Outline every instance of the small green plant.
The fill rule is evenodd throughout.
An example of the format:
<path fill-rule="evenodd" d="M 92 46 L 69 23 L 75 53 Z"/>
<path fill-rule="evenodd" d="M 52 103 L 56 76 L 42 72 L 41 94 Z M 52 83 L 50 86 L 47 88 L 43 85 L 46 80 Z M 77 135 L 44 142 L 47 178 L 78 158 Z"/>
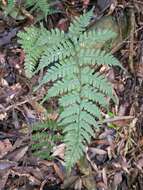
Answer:
<path fill-rule="evenodd" d="M 26 8 L 32 8 L 30 10 L 31 12 L 36 11 L 41 12 L 45 18 L 49 13 L 51 13 L 50 1 L 48 0 L 49 1 L 45 0 L 26 0 L 24 5 L 25 5 Z"/>
<path fill-rule="evenodd" d="M 27 76 L 30 77 L 35 73 L 44 68 L 48 68 L 46 73 L 36 89 L 37 90 L 44 84 L 52 81 L 53 85 L 49 87 L 46 95 L 43 101 L 48 100 L 53 97 L 59 97 L 59 106 L 63 108 L 63 111 L 61 112 L 57 122 L 59 126 L 64 126 L 64 141 L 66 145 L 65 158 L 67 168 L 69 169 L 83 156 L 86 145 L 90 142 L 91 138 L 95 133 L 94 129 L 98 128 L 97 124 L 97 120 L 101 119 L 101 113 L 100 109 L 103 108 L 107 109 L 108 105 L 106 100 L 106 96 L 113 98 L 112 88 L 111 84 L 107 81 L 106 77 L 98 71 L 94 69 L 97 66 L 105 65 L 112 66 L 120 66 L 118 60 L 110 53 L 102 49 L 98 44 L 107 42 L 112 38 L 116 36 L 116 34 L 108 29 L 101 31 L 100 30 L 88 31 L 86 29 L 93 15 L 92 11 L 89 11 L 73 21 L 70 26 L 68 33 L 55 29 L 49 31 L 43 28 L 39 29 L 34 27 L 28 28 L 23 32 L 19 33 L 20 41 L 26 54 L 25 69 Z M 40 63 L 37 65 L 37 60 Z M 95 49 L 95 44 L 97 45 Z"/>
<path fill-rule="evenodd" d="M 57 127 L 57 123 L 55 121 L 48 119 L 47 121 L 38 123 L 34 125 L 33 124 L 32 131 L 32 149 L 33 155 L 37 156 L 44 159 L 48 159 L 48 160 L 52 159 L 51 153 L 53 148 L 56 144 L 58 142 L 62 140 L 62 136 L 61 136 L 59 127 Z"/>
<path fill-rule="evenodd" d="M 10 15 L 12 14 L 13 16 L 13 12 L 16 13 L 16 12 L 19 13 L 21 8 L 22 7 L 26 9 L 30 12 L 32 13 L 34 12 L 41 13 L 42 17 L 41 18 L 45 17 L 53 12 L 51 6 L 50 7 L 50 2 L 53 2 L 50 0 L 26 0 L 22 2 L 17 2 L 14 0 L 8 0 L 7 3 L 8 4 L 4 6 L 1 1 L 0 4 L 0 8 L 2 8 L 5 12 L 6 15 L 10 14 Z"/>

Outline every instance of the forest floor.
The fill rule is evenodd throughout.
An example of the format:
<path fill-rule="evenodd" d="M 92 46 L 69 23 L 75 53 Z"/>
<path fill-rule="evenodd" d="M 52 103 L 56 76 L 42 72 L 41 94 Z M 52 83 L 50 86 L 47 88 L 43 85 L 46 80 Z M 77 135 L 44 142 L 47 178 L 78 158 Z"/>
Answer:
<path fill-rule="evenodd" d="M 107 122 L 101 126 L 95 138 L 87 148 L 86 158 L 83 164 L 77 164 L 73 169 L 70 175 L 66 176 L 63 157 L 64 151 L 64 145 L 61 140 L 51 142 L 55 145 L 48 149 L 49 153 L 49 159 L 44 159 L 34 156 L 31 147 L 31 127 L 36 121 L 45 121 L 44 114 L 48 104 L 41 105 L 40 103 L 46 91 L 44 87 L 36 93 L 33 93 L 33 88 L 41 76 L 41 73 L 29 79 L 25 76 L 24 67 L 25 54 L 18 41 L 17 33 L 34 24 L 38 27 L 39 25 L 38 17 L 32 12 L 23 8 L 21 14 L 15 10 L 11 13 L 6 14 L 5 8 L 0 8 L 0 190 L 56 190 L 65 189 L 88 190 L 143 190 L 143 4 L 142 0 L 72 0 L 66 1 L 55 1 L 55 10 L 58 6 L 58 11 L 54 13 L 49 14 L 47 18 L 40 21 L 48 29 L 56 27 L 67 32 L 69 24 L 74 17 L 89 9 L 94 6 L 95 19 L 94 26 L 98 20 L 102 26 L 102 19 L 109 14 L 117 23 L 116 27 L 110 23 L 105 25 L 104 29 L 109 27 L 119 33 L 121 37 L 111 50 L 127 71 L 123 71 L 117 68 L 103 69 L 111 82 L 119 103 L 110 106 L 110 113 L 104 115 Z M 55 120 L 57 116 L 56 103 L 53 101 L 49 103 L 53 110 L 48 114 L 48 118 Z M 53 131 L 49 129 L 50 138 L 53 133 L 57 135 L 61 132 L 56 129 Z M 8 1 L 2 1 L 5 7 Z"/>

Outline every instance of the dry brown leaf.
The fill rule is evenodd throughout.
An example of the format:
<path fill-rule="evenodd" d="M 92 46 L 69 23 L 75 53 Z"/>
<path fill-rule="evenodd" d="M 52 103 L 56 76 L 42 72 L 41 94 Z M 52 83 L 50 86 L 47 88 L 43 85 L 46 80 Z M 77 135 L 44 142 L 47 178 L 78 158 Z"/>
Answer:
<path fill-rule="evenodd" d="M 107 189 L 108 186 L 107 179 L 107 172 L 105 168 L 103 168 L 102 173 L 103 181 Z"/>
<path fill-rule="evenodd" d="M 75 183 L 74 189 L 77 190 L 81 190 L 82 188 L 82 181 L 80 177 Z"/>
<path fill-rule="evenodd" d="M 118 4 L 117 0 L 111 0 L 111 3 L 110 8 L 108 14 L 109 15 L 111 15 L 114 11 Z"/>
<path fill-rule="evenodd" d="M 29 103 L 31 104 L 33 108 L 36 112 L 41 120 L 45 120 L 46 118 L 47 110 L 40 104 L 36 101 L 35 100 L 31 100 Z"/>
<path fill-rule="evenodd" d="M 97 148 L 94 148 L 90 147 L 89 149 L 93 154 L 94 155 L 98 154 L 99 155 L 104 155 L 108 153 L 105 151 L 105 150 Z"/>
<path fill-rule="evenodd" d="M 68 30 L 69 24 L 69 20 L 67 18 L 64 18 L 60 19 L 60 20 L 57 25 L 56 27 L 60 29 L 61 30 L 62 30 L 66 32 Z"/>
<path fill-rule="evenodd" d="M 41 181 L 42 180 L 44 179 L 44 174 L 43 176 L 42 169 L 41 171 L 38 167 L 36 168 L 30 168 L 30 173 L 36 178 Z"/>
<path fill-rule="evenodd" d="M 129 166 L 125 157 L 123 157 L 121 161 L 121 165 L 123 170 L 129 174 L 129 169 L 128 171 Z"/>
<path fill-rule="evenodd" d="M 4 171 L 0 171 L 0 190 L 4 190 L 5 188 L 6 183 L 8 179 L 9 173 L 10 175 L 10 170 L 2 170 Z"/>
<path fill-rule="evenodd" d="M 53 113 L 48 114 L 48 119 L 52 119 L 51 120 L 55 121 L 59 115 L 57 112 L 53 112 Z"/>
<path fill-rule="evenodd" d="M 27 177 L 28 180 L 34 185 L 38 185 L 38 187 L 41 183 L 41 181 L 40 181 L 33 176 L 27 173 L 23 172 L 22 168 L 21 167 L 20 172 L 16 170 L 19 168 L 14 168 L 10 170 L 10 172 L 13 176 L 17 175 L 15 176 L 23 177 Z"/>
<path fill-rule="evenodd" d="M 62 170 L 56 165 L 58 164 L 53 163 L 53 165 L 55 172 L 62 181 L 64 180 L 64 174 Z"/>
<path fill-rule="evenodd" d="M 8 87 L 9 86 L 7 81 L 5 79 L 1 78 L 0 81 L 0 85 L 3 87 Z"/>
<path fill-rule="evenodd" d="M 108 137 L 109 136 L 113 134 L 113 130 L 107 129 L 105 130 L 107 131 L 105 131 L 99 135 L 99 139 L 103 139 Z"/>
<path fill-rule="evenodd" d="M 143 137 L 141 137 L 141 139 L 139 141 L 139 146 L 141 146 L 142 148 L 143 144 Z"/>
<path fill-rule="evenodd" d="M 82 0 L 83 2 L 83 7 L 85 10 L 88 6 L 90 2 L 90 0 Z"/>
<path fill-rule="evenodd" d="M 112 154 L 111 147 L 107 147 L 107 153 L 110 161 L 112 158 Z"/>
<path fill-rule="evenodd" d="M 53 154 L 51 155 L 56 156 L 57 156 L 62 159 L 64 159 L 65 148 L 65 144 L 63 143 L 53 148 Z"/>
<path fill-rule="evenodd" d="M 12 145 L 10 141 L 8 140 L 10 139 L 6 139 L 2 141 L 0 141 L 0 158 L 1 158 L 7 154 L 11 149 L 12 151 Z"/>
<path fill-rule="evenodd" d="M 117 188 L 117 187 L 122 181 L 122 176 L 121 172 L 116 172 L 118 173 L 115 173 L 114 177 L 114 181 L 113 184 L 114 182 L 114 187 Z"/>
<path fill-rule="evenodd" d="M 109 190 L 105 187 L 107 186 L 101 181 L 97 183 L 97 188 L 100 189 L 105 190 Z"/>
<path fill-rule="evenodd" d="M 0 170 L 2 170 L 9 169 L 9 168 L 17 166 L 17 163 L 12 161 L 6 160 L 0 160 Z"/>
<path fill-rule="evenodd" d="M 62 189 L 66 189 L 73 186 L 79 178 L 78 176 L 67 176 L 69 177 L 65 178 L 64 182 L 61 186 Z"/>
<path fill-rule="evenodd" d="M 136 165 L 141 171 L 143 168 L 143 157 L 141 158 L 137 161 Z"/>
<path fill-rule="evenodd" d="M 11 153 L 7 155 L 7 158 L 11 160 L 16 161 L 18 162 L 19 160 L 23 158 L 23 157 L 26 153 L 29 147 L 27 146 L 23 147 L 22 147 L 15 150 Z"/>
<path fill-rule="evenodd" d="M 2 121 L 7 118 L 7 113 L 5 112 L 1 112 L 0 115 L 0 120 Z"/>

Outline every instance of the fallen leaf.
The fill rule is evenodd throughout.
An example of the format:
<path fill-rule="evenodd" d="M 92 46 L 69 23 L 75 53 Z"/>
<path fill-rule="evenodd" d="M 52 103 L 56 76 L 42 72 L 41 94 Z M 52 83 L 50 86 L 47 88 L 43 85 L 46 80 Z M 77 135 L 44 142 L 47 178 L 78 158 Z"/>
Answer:
<path fill-rule="evenodd" d="M 80 177 L 75 183 L 74 189 L 77 190 L 81 190 L 82 188 L 82 181 Z"/>
<path fill-rule="evenodd" d="M 34 100 L 32 100 L 29 102 L 33 108 L 36 112 L 38 116 L 40 119 L 41 120 L 45 120 L 46 119 L 47 111 L 43 106 L 36 101 Z"/>
<path fill-rule="evenodd" d="M 11 169 L 10 172 L 12 175 L 12 176 L 27 177 L 27 178 L 30 182 L 30 183 L 34 185 L 38 185 L 38 186 L 42 183 L 40 181 L 33 176 L 27 173 L 24 172 L 26 171 L 23 171 L 23 169 L 21 167 L 19 172 L 19 168 L 16 167 L 16 168 Z"/>
<path fill-rule="evenodd" d="M 143 157 L 139 159 L 136 164 L 139 169 L 142 170 L 143 168 Z"/>
<path fill-rule="evenodd" d="M 122 182 L 122 176 L 121 172 L 117 172 L 116 174 L 115 172 L 114 179 L 114 183 L 113 181 L 114 185 L 115 190 L 116 189 L 118 185 Z"/>
<path fill-rule="evenodd" d="M 82 0 L 83 2 L 83 9 L 86 9 L 88 6 L 90 2 L 90 0 Z"/>
<path fill-rule="evenodd" d="M 0 190 L 4 190 L 5 188 L 6 183 L 8 179 L 10 172 L 10 170 L 2 170 L 4 171 L 0 171 Z"/>
<path fill-rule="evenodd" d="M 62 170 L 60 169 L 56 163 L 53 164 L 53 165 L 55 172 L 62 181 L 64 180 L 64 174 Z"/>
<path fill-rule="evenodd" d="M 59 115 L 57 112 L 53 112 L 53 113 L 48 114 L 48 119 L 52 119 L 51 120 L 55 121 Z"/>
<path fill-rule="evenodd" d="M 122 169 L 129 174 L 129 169 L 128 171 L 129 166 L 125 157 L 122 157 L 121 162 L 120 160 L 122 168 Z"/>
<path fill-rule="evenodd" d="M 69 177 L 65 178 L 64 182 L 61 186 L 62 189 L 66 189 L 73 186 L 79 178 L 78 176 L 67 176 Z"/>
<path fill-rule="evenodd" d="M 7 158 L 10 160 L 17 161 L 21 160 L 27 151 L 29 147 L 27 146 L 23 147 L 22 147 L 15 150 L 11 153 L 7 155 Z"/>
<path fill-rule="evenodd" d="M 5 112 L 2 113 L 1 111 L 0 116 L 0 120 L 2 121 L 7 118 L 7 113 Z"/>
<path fill-rule="evenodd" d="M 64 18 L 60 19 L 60 20 L 57 25 L 57 29 L 58 27 L 61 31 L 62 30 L 66 32 L 68 30 L 69 24 L 69 20 L 67 18 Z"/>
<path fill-rule="evenodd" d="M 10 141 L 8 140 L 10 139 L 6 139 L 2 141 L 0 141 L 0 158 L 1 158 L 7 154 L 11 149 L 12 151 L 12 145 Z"/>
<path fill-rule="evenodd" d="M 108 153 L 105 151 L 105 150 L 97 148 L 94 148 L 90 147 L 89 149 L 93 154 L 94 155 L 98 154 L 99 155 L 104 155 Z"/>
<path fill-rule="evenodd" d="M 52 156 L 57 156 L 62 159 L 64 159 L 65 148 L 65 144 L 63 143 L 53 148 L 53 152 Z"/>
<path fill-rule="evenodd" d="M 0 160 L 0 170 L 2 170 L 9 169 L 9 168 L 17 166 L 17 163 L 12 161 L 6 160 Z"/>
<path fill-rule="evenodd" d="M 107 179 L 107 173 L 105 168 L 103 168 L 102 173 L 103 181 L 106 187 L 106 190 L 108 186 Z"/>

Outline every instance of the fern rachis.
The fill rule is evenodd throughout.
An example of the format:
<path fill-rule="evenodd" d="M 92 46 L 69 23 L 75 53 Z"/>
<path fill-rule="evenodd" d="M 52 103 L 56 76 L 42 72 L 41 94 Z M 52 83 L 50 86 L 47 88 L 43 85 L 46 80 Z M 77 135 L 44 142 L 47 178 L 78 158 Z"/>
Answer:
<path fill-rule="evenodd" d="M 84 152 L 86 144 L 90 142 L 91 137 L 94 136 L 93 128 L 97 128 L 97 120 L 101 118 L 100 109 L 102 107 L 107 108 L 108 106 L 106 102 L 106 96 L 113 98 L 112 87 L 105 77 L 98 72 L 94 72 L 93 65 L 99 65 L 120 66 L 118 60 L 109 53 L 105 52 L 105 50 L 94 48 L 94 45 L 99 43 L 99 42 L 103 44 L 116 34 L 109 30 L 89 32 L 87 32 L 86 28 L 92 16 L 92 11 L 89 12 L 81 16 L 71 24 L 68 34 L 65 34 L 57 29 L 49 31 L 45 31 L 37 40 L 40 47 L 40 43 L 46 47 L 39 57 L 40 61 L 37 71 L 49 66 L 54 60 L 55 65 L 49 68 L 36 89 L 37 89 L 42 85 L 51 81 L 53 82 L 53 86 L 49 87 L 47 94 L 44 100 L 49 99 L 56 96 L 60 96 L 59 101 L 59 105 L 64 108 L 58 119 L 58 124 L 64 126 L 64 131 L 65 135 L 64 140 L 66 147 L 65 157 L 66 165 L 70 168 L 80 159 Z M 21 37 L 21 43 L 23 40 L 22 35 L 18 35 Z"/>

